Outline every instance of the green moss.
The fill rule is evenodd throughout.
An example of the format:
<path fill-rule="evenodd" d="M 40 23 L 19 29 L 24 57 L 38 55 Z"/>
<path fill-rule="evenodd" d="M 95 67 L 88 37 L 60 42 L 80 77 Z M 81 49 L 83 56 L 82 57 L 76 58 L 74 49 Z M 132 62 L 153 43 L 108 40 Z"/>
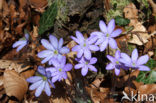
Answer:
<path fill-rule="evenodd" d="M 68 15 L 67 17 L 68 13 L 67 2 L 67 0 L 57 0 L 58 13 L 56 18 L 59 22 L 60 23 L 64 23 L 68 21 Z"/>
<path fill-rule="evenodd" d="M 111 9 L 107 12 L 106 13 L 106 19 L 108 23 L 109 21 L 117 16 L 119 16 L 123 17 L 123 11 L 124 7 L 128 5 L 130 2 L 129 0 L 110 0 L 110 2 L 112 9 Z"/>

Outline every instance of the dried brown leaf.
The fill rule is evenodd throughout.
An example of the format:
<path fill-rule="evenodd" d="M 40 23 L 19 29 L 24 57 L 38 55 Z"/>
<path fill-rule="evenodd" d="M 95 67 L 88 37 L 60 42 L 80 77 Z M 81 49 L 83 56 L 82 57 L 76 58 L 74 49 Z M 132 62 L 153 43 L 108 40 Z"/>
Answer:
<path fill-rule="evenodd" d="M 4 69 L 15 70 L 16 72 L 21 73 L 21 72 L 26 70 L 30 68 L 31 68 L 31 66 L 27 64 L 20 61 L 6 60 L 0 60 L 0 69 Z"/>
<path fill-rule="evenodd" d="M 23 77 L 19 76 L 18 73 L 12 70 L 6 70 L 4 73 L 4 87 L 7 95 L 10 96 L 14 96 L 20 101 L 22 100 L 24 96 L 27 91 L 28 87 L 28 85 L 26 81 Z"/>
<path fill-rule="evenodd" d="M 100 88 L 100 91 L 98 91 L 98 89 L 87 87 L 86 88 L 86 89 L 91 98 L 94 103 L 100 103 L 104 101 L 107 97 L 110 91 L 109 88 Z"/>
<path fill-rule="evenodd" d="M 129 5 L 124 8 L 124 10 L 125 18 L 126 18 L 130 19 L 130 23 L 129 26 L 133 26 L 135 28 L 131 31 L 134 32 L 131 36 L 131 34 L 128 34 L 132 39 L 129 40 L 129 43 L 131 43 L 139 45 L 143 45 L 148 42 L 148 38 L 149 38 L 152 36 L 148 34 L 146 29 L 142 24 L 142 23 L 138 21 L 138 11 L 136 7 L 133 3 L 130 3 Z"/>
<path fill-rule="evenodd" d="M 152 94 L 156 93 L 156 84 L 147 84 L 145 85 L 141 85 L 138 89 L 139 92 L 140 90 L 140 94 Z"/>

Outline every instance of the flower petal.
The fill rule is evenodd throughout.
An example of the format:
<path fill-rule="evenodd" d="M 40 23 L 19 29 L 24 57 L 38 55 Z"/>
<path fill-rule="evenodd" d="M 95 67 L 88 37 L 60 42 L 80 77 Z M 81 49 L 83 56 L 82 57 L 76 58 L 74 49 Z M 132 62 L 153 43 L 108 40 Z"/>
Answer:
<path fill-rule="evenodd" d="M 121 29 L 117 29 L 111 33 L 110 36 L 111 37 L 115 37 L 119 36 L 122 32 L 122 30 Z"/>
<path fill-rule="evenodd" d="M 108 44 L 108 39 L 106 38 L 104 42 L 100 45 L 100 51 L 104 51 L 106 48 Z"/>
<path fill-rule="evenodd" d="M 136 49 L 134 49 L 132 53 L 131 58 L 133 62 L 136 62 L 138 58 L 138 50 Z"/>
<path fill-rule="evenodd" d="M 45 76 L 46 75 L 45 68 L 42 66 L 38 66 L 38 67 L 37 71 L 41 74 Z"/>
<path fill-rule="evenodd" d="M 85 76 L 88 72 L 88 67 L 86 66 L 82 68 L 81 72 L 82 76 Z"/>
<path fill-rule="evenodd" d="M 29 39 L 29 34 L 27 32 L 25 35 L 26 40 L 28 41 Z"/>
<path fill-rule="evenodd" d="M 116 62 L 115 58 L 109 55 L 107 55 L 107 58 L 113 63 L 115 63 Z"/>
<path fill-rule="evenodd" d="M 44 39 L 42 39 L 41 42 L 42 44 L 45 48 L 53 51 L 54 49 L 54 47 L 49 43 L 50 42 Z"/>
<path fill-rule="evenodd" d="M 79 69 L 85 66 L 83 65 L 85 64 L 78 63 L 80 64 L 76 64 L 74 67 L 75 69 Z"/>
<path fill-rule="evenodd" d="M 113 18 L 108 24 L 107 29 L 109 34 L 111 34 L 115 28 L 115 20 Z"/>
<path fill-rule="evenodd" d="M 52 62 L 53 66 L 58 67 L 60 66 L 60 62 L 56 59 L 54 59 L 50 62 Z"/>
<path fill-rule="evenodd" d="M 67 79 L 67 73 L 65 72 L 63 73 L 62 74 L 63 78 L 66 79 Z"/>
<path fill-rule="evenodd" d="M 41 85 L 36 89 L 35 96 L 38 97 L 40 96 L 45 86 L 45 81 L 43 81 Z"/>
<path fill-rule="evenodd" d="M 114 69 L 114 65 L 111 63 L 110 63 L 106 66 L 106 70 L 110 70 Z"/>
<path fill-rule="evenodd" d="M 109 44 L 111 48 L 116 49 L 117 47 L 117 43 L 116 42 L 113 38 L 109 38 Z"/>
<path fill-rule="evenodd" d="M 120 73 L 120 69 L 115 68 L 115 74 L 118 76 Z"/>
<path fill-rule="evenodd" d="M 53 56 L 54 55 L 51 55 L 47 57 L 42 60 L 41 63 L 43 64 L 50 60 Z"/>
<path fill-rule="evenodd" d="M 77 54 L 77 57 L 80 58 L 81 58 L 84 52 L 83 49 L 80 49 Z"/>
<path fill-rule="evenodd" d="M 55 87 L 55 86 L 49 78 L 48 81 L 51 85 L 54 89 Z"/>
<path fill-rule="evenodd" d="M 102 32 L 94 31 L 96 32 L 93 32 L 89 35 L 92 37 L 100 37 L 104 34 Z"/>
<path fill-rule="evenodd" d="M 34 83 L 42 79 L 42 77 L 38 76 L 33 76 L 26 79 L 26 81 L 30 83 Z"/>
<path fill-rule="evenodd" d="M 146 66 L 142 65 L 140 67 L 139 65 L 139 70 L 142 71 L 150 71 L 150 68 Z"/>
<path fill-rule="evenodd" d="M 55 75 L 57 76 L 52 77 L 52 83 L 56 82 L 59 78 L 59 75 Z"/>
<path fill-rule="evenodd" d="M 88 44 L 92 44 L 95 43 L 98 38 L 96 35 L 94 36 L 90 36 L 87 40 Z"/>
<path fill-rule="evenodd" d="M 140 65 L 146 64 L 148 62 L 149 58 L 149 56 L 148 55 L 144 55 L 140 57 L 139 57 L 136 64 L 137 65 L 139 66 Z"/>
<path fill-rule="evenodd" d="M 62 56 L 62 57 L 59 61 L 62 69 L 65 65 L 66 63 L 66 57 L 65 56 Z"/>
<path fill-rule="evenodd" d="M 99 25 L 100 29 L 103 33 L 107 33 L 107 27 L 104 21 L 100 20 Z"/>
<path fill-rule="evenodd" d="M 49 96 L 51 95 L 51 90 L 48 82 L 46 82 L 45 85 L 44 89 L 46 94 Z"/>
<path fill-rule="evenodd" d="M 58 51 L 62 54 L 70 53 L 68 52 L 70 51 L 68 47 L 63 47 Z"/>
<path fill-rule="evenodd" d="M 31 85 L 30 84 L 29 90 L 33 90 L 39 87 L 43 81 L 44 80 L 39 80 L 41 81 L 38 81 L 34 83 Z"/>
<path fill-rule="evenodd" d="M 97 58 L 94 57 L 90 59 L 90 63 L 88 64 L 95 64 L 97 62 Z"/>
<path fill-rule="evenodd" d="M 59 41 L 58 48 L 59 49 L 62 47 L 63 43 L 63 39 L 62 37 Z"/>
<path fill-rule="evenodd" d="M 56 68 L 52 67 L 48 67 L 47 69 L 46 67 L 46 71 L 52 73 L 57 72 Z"/>
<path fill-rule="evenodd" d="M 103 41 L 104 43 L 105 38 L 101 37 L 103 38 L 99 38 L 95 44 L 96 45 L 100 45 Z"/>
<path fill-rule="evenodd" d="M 93 51 L 98 51 L 99 49 L 100 48 L 96 45 L 89 45 L 89 49 Z"/>
<path fill-rule="evenodd" d="M 24 43 L 18 47 L 16 51 L 19 52 L 27 43 L 26 42 Z"/>
<path fill-rule="evenodd" d="M 50 56 L 48 55 L 53 55 L 53 51 L 49 50 L 44 50 L 40 52 L 36 55 L 40 58 L 44 58 Z"/>
<path fill-rule="evenodd" d="M 86 49 L 84 52 L 84 57 L 89 60 L 90 60 L 91 56 L 91 54 L 90 50 Z"/>
<path fill-rule="evenodd" d="M 75 52 L 80 50 L 82 48 L 78 45 L 77 45 L 73 47 L 72 50 L 73 51 Z"/>
<path fill-rule="evenodd" d="M 64 70 L 66 71 L 70 71 L 72 68 L 73 67 L 71 63 L 70 65 L 69 63 L 65 65 Z"/>
<path fill-rule="evenodd" d="M 20 40 L 16 42 L 15 42 L 12 47 L 15 48 L 18 46 L 22 45 L 26 43 L 26 40 Z"/>
<path fill-rule="evenodd" d="M 131 58 L 125 53 L 121 53 L 121 59 L 119 61 L 123 63 L 128 64 L 128 65 L 131 64 Z"/>
<path fill-rule="evenodd" d="M 50 34 L 49 39 L 51 43 L 55 49 L 58 49 L 58 40 L 55 36 L 51 35 Z"/>
<path fill-rule="evenodd" d="M 115 54 L 115 58 L 118 60 L 121 56 L 121 54 L 119 50 L 117 50 Z"/>
<path fill-rule="evenodd" d="M 76 35 L 77 39 L 81 42 L 80 43 L 84 41 L 84 39 L 83 35 L 80 31 L 76 31 Z"/>
<path fill-rule="evenodd" d="M 80 44 L 79 40 L 73 36 L 70 37 L 77 43 Z"/>
<path fill-rule="evenodd" d="M 97 68 L 96 70 L 95 66 L 91 65 L 88 65 L 88 68 L 92 71 L 97 72 Z"/>

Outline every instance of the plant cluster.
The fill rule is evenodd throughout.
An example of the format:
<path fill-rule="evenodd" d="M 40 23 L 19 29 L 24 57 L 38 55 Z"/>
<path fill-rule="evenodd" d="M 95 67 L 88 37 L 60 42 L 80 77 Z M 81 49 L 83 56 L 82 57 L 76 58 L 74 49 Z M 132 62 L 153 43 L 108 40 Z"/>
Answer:
<path fill-rule="evenodd" d="M 148 55 L 144 55 L 140 57 L 138 55 L 138 50 L 136 49 L 135 48 L 132 52 L 131 57 L 129 56 L 125 53 L 121 53 L 118 49 L 117 43 L 116 42 L 114 38 L 118 36 L 122 33 L 122 29 L 115 29 L 115 21 L 113 18 L 108 24 L 107 26 L 104 21 L 100 20 L 99 25 L 100 31 L 98 31 L 92 32 L 88 38 L 85 38 L 81 32 L 77 31 L 76 32 L 76 37 L 72 36 L 71 37 L 77 44 L 71 50 L 77 52 L 77 55 L 75 59 L 78 62 L 74 66 L 70 63 L 66 63 L 66 58 L 65 54 L 69 53 L 70 51 L 69 47 L 63 46 L 63 37 L 58 40 L 55 36 L 51 35 L 49 37 L 49 41 L 45 39 L 41 39 L 41 44 L 47 49 L 38 53 L 37 56 L 42 59 L 41 63 L 43 64 L 47 62 L 50 67 L 46 67 L 38 66 L 38 68 L 36 76 L 33 76 L 27 79 L 27 83 L 28 82 L 33 84 L 28 88 L 31 90 L 35 90 L 36 88 L 35 97 L 39 97 L 43 90 L 49 97 L 51 94 L 50 86 L 51 87 L 55 88 L 54 82 L 59 81 L 69 78 L 67 76 L 67 72 L 71 71 L 73 67 L 76 69 L 81 69 L 81 72 L 82 76 L 86 76 L 89 70 L 96 72 L 99 70 L 93 65 L 97 62 L 98 58 L 94 57 L 92 57 L 92 53 L 98 51 L 104 52 L 103 51 L 107 49 L 108 44 L 111 48 L 116 50 L 115 56 L 107 55 L 107 57 L 111 62 L 106 66 L 106 70 L 110 70 L 115 69 L 115 73 L 117 76 L 120 74 L 120 70 L 121 68 L 126 70 L 133 69 L 135 70 L 138 69 L 141 71 L 150 71 L 150 67 L 143 65 L 148 62 L 149 58 L 149 56 Z M 24 41 L 23 39 L 18 41 L 13 44 L 13 48 L 18 47 L 17 52 L 19 51 L 25 46 L 29 43 L 29 35 L 27 34 L 26 33 Z"/>

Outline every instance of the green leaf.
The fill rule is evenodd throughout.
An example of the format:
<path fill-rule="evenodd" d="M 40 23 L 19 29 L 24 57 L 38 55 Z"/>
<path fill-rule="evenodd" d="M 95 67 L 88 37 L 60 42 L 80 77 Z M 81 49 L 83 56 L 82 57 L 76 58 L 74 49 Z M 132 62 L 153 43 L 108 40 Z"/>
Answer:
<path fill-rule="evenodd" d="M 146 71 L 141 71 L 138 76 L 136 80 L 139 82 L 142 82 L 146 84 L 151 84 L 156 82 L 156 71 L 154 70 L 152 70 L 155 66 L 156 68 L 156 61 L 152 59 L 151 59 L 147 62 L 146 67 L 147 65 L 150 69 L 151 68 L 151 71 L 145 72 Z"/>
<path fill-rule="evenodd" d="M 156 67 L 156 61 L 152 59 L 151 59 L 146 63 L 146 67 L 147 66 L 152 69 L 155 67 Z"/>
<path fill-rule="evenodd" d="M 44 33 L 46 31 L 50 29 L 54 24 L 55 19 L 57 15 L 57 2 L 55 2 L 43 13 L 39 22 L 40 26 L 39 27 L 39 33 L 40 35 Z"/>
<path fill-rule="evenodd" d="M 115 19 L 116 24 L 120 26 L 124 26 L 129 24 L 130 22 L 130 20 L 126 18 L 124 18 L 120 16 L 116 16 Z"/>

